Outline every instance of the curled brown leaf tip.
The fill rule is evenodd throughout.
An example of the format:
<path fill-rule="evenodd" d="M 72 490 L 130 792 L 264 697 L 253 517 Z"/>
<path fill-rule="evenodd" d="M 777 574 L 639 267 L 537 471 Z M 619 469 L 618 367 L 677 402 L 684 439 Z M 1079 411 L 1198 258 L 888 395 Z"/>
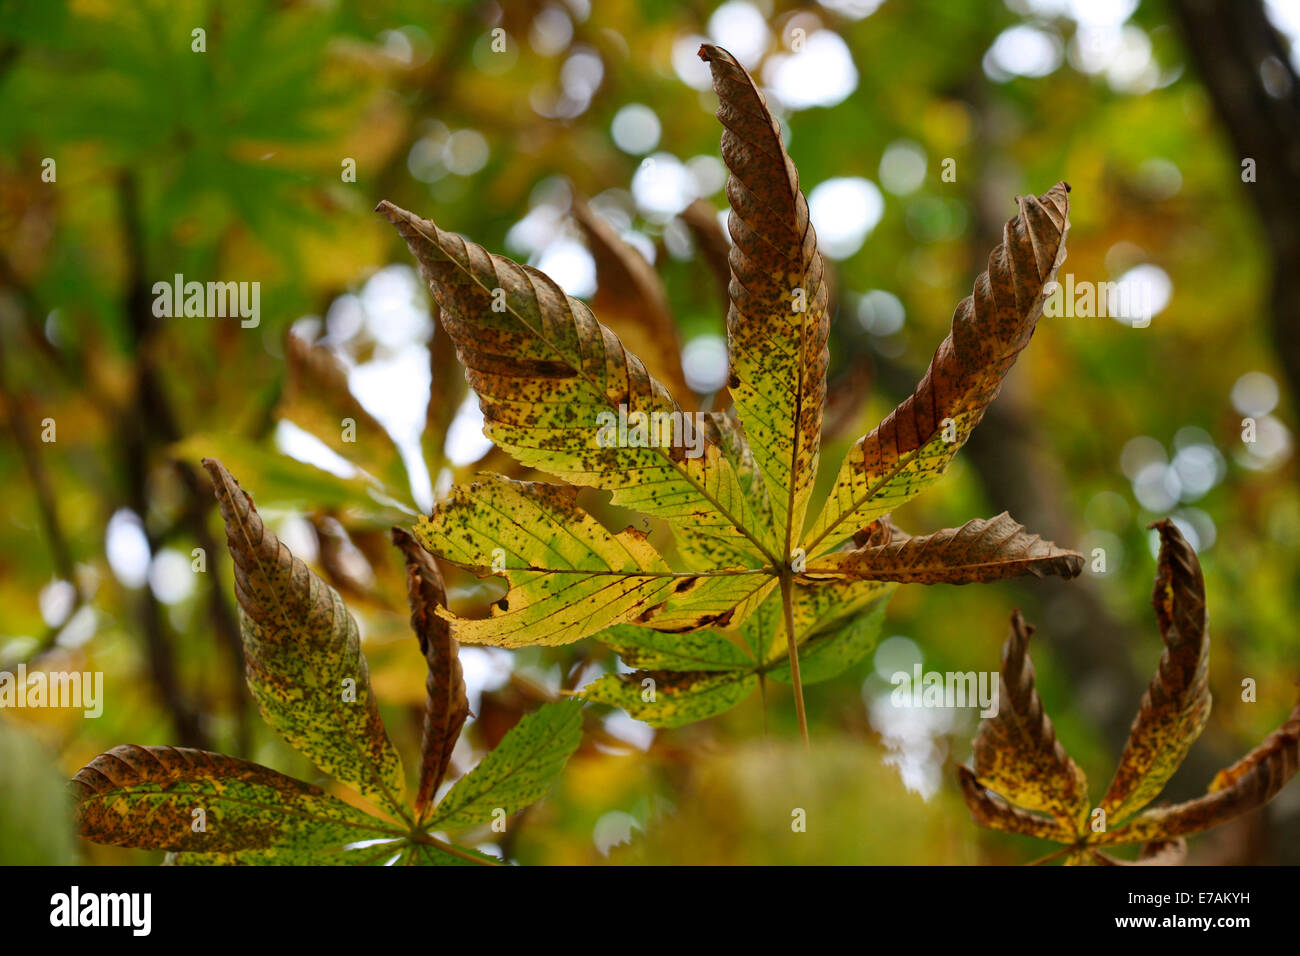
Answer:
<path fill-rule="evenodd" d="M 1203 576 L 1196 555 L 1171 520 L 1162 520 L 1153 525 L 1162 539 L 1152 600 L 1165 648 L 1136 715 L 1115 776 L 1101 804 L 1113 823 L 1125 819 L 1152 800 L 1175 771 L 1207 722 L 1212 702 L 1208 684 L 1209 641 Z"/>
<path fill-rule="evenodd" d="M 1202 572 L 1194 550 L 1171 520 L 1163 519 L 1148 526 L 1159 532 L 1161 543 L 1158 561 L 1158 572 L 1152 599 L 1162 636 L 1170 649 L 1197 645 L 1203 636 L 1207 639 L 1206 629 L 1207 617 Z"/>
<path fill-rule="evenodd" d="M 423 728 L 421 774 L 415 805 L 416 817 L 423 818 L 448 768 L 454 747 L 469 713 L 467 695 L 456 642 L 451 638 L 449 622 L 437 614 L 437 608 L 446 606 L 445 586 L 434 557 L 406 530 L 394 526 L 391 532 L 393 542 L 402 553 L 406 564 L 408 596 L 411 612 L 411 625 L 427 663 L 426 702 Z"/>

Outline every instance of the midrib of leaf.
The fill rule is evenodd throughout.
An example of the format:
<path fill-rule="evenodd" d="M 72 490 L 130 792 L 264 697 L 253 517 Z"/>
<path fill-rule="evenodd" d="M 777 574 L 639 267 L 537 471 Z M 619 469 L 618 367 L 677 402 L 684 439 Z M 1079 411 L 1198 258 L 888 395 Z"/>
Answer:
<path fill-rule="evenodd" d="M 260 554 L 251 540 L 244 515 L 236 509 L 232 509 L 237 514 L 239 530 L 246 543 L 247 552 L 255 556 L 258 571 L 267 592 L 275 595 L 275 605 L 286 631 L 290 633 L 294 632 L 279 596 L 279 589 L 270 587 Z M 413 823 L 404 806 L 390 791 L 378 770 L 373 766 L 366 753 L 350 735 L 345 733 L 344 737 L 359 757 L 362 765 L 367 768 L 375 785 L 383 794 L 390 807 L 407 823 Z M 331 693 L 325 693 L 331 707 L 343 723 L 339 703 Z M 325 688 L 323 677 L 313 660 L 309 665 L 321 688 Z M 358 646 L 358 654 L 362 653 Z M 374 693 L 372 687 L 369 692 Z"/>
<path fill-rule="evenodd" d="M 787 564 L 791 559 L 794 530 L 796 489 L 799 483 L 799 454 L 801 446 L 802 430 L 801 426 L 802 420 L 805 380 L 805 352 L 807 345 L 807 311 L 805 306 L 800 323 L 800 336 L 799 351 L 795 358 L 799 369 L 794 410 L 791 423 L 792 431 L 792 446 L 790 464 L 790 478 L 787 498 L 785 547 L 783 558 Z M 805 226 L 800 245 L 802 249 L 811 221 L 809 217 L 809 225 Z M 798 531 L 802 534 L 803 520 Z M 806 279 L 807 274 L 806 270 L 802 273 Z M 794 672 L 797 680 L 797 666 Z M 808 292 L 805 288 L 805 299 Z"/>
<path fill-rule="evenodd" d="M 914 563 L 906 566 L 906 570 L 945 570 L 975 568 L 987 568 L 1000 567 L 1022 561 L 1033 561 L 1029 558 L 1021 559 L 1017 558 L 1009 561 L 981 561 L 975 562 L 963 561 L 956 564 L 945 564 L 941 562 L 933 564 L 926 564 Z M 839 578 L 846 582 L 855 581 L 888 580 L 871 577 L 872 570 L 880 570 L 867 568 L 860 574 L 854 574 L 838 569 L 813 569 L 819 579 Z"/>
<path fill-rule="evenodd" d="M 709 493 L 662 448 L 657 446 L 652 448 L 653 452 L 664 459 L 675 472 L 691 486 L 723 516 L 734 528 L 751 541 L 775 569 L 781 563 L 744 523 L 739 521 Z M 506 307 L 519 323 L 548 347 L 563 363 L 568 364 L 564 355 L 552 341 L 531 325 L 506 301 Z M 473 283 L 490 296 L 492 292 L 471 271 L 466 269 L 455 256 L 447 255 L 448 260 Z M 423 226 L 414 216 L 407 222 L 438 250 L 442 247 L 424 231 Z M 575 373 L 585 381 L 597 395 L 603 395 L 605 391 L 580 368 L 574 368 Z M 527 269 L 521 269 L 532 288 L 533 278 Z M 616 408 L 606 399 L 610 408 Z"/>

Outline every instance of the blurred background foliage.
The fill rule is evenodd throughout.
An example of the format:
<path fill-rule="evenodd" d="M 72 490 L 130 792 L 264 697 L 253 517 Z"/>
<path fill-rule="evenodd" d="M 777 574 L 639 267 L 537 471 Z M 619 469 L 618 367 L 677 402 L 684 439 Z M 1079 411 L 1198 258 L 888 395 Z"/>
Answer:
<path fill-rule="evenodd" d="M 1283 720 L 1300 677 L 1300 510 L 1294 448 L 1300 214 L 1300 6 L 1289 0 L 1197 4 L 1188 0 L 705 0 L 209 1 L 0 0 L 0 484 L 0 667 L 104 672 L 106 705 L 98 720 L 60 709 L 7 711 L 0 720 L 0 859 L 156 863 L 150 854 L 70 843 L 51 783 L 117 743 L 205 745 L 311 779 L 315 773 L 259 721 L 243 686 L 228 554 L 199 458 L 220 457 L 289 545 L 341 591 L 358 619 L 390 731 L 415 765 L 425 666 L 409 630 L 400 559 L 385 535 L 474 471 L 512 469 L 481 437 L 479 416 L 405 249 L 371 210 L 384 197 L 549 273 L 619 330 L 690 406 L 709 407 L 726 379 L 718 214 L 726 206 L 714 97 L 696 50 L 705 37 L 728 48 L 760 78 L 783 125 L 836 284 L 825 481 L 848 445 L 910 391 L 1014 209 L 1015 195 L 1073 184 L 1068 271 L 1079 281 L 1141 281 L 1153 298 L 1150 326 L 1114 317 L 1046 317 L 999 400 L 944 482 L 896 517 L 905 528 L 931 529 L 1008 509 L 1032 530 L 1105 561 L 1078 580 L 900 590 L 874 656 L 808 693 L 815 751 L 799 752 L 788 689 L 769 693 L 767 738 L 759 698 L 706 723 L 664 733 L 593 707 L 587 741 L 548 800 L 489 843 L 523 862 L 1022 862 L 1043 852 L 1030 841 L 976 831 L 954 786 L 953 764 L 968 759 L 975 712 L 901 709 L 888 702 L 895 670 L 995 670 L 1013 606 L 1035 623 L 1040 689 L 1062 738 L 1101 794 L 1161 645 L 1150 607 L 1154 518 L 1171 515 L 1201 555 L 1212 623 L 1212 721 L 1166 796 L 1186 798 Z M 536 703 L 619 665 L 612 654 L 591 642 L 555 649 L 462 649 L 474 717 L 455 757 L 463 771 Z M 1193 862 L 1300 862 L 1300 791 L 1291 785 L 1269 809 L 1193 842 Z M 260 321 L 154 316 L 152 287 L 174 278 L 260 283 Z M 453 608 L 482 614 L 495 587 L 448 568 Z M 665 292 L 608 260 L 614 236 L 654 263 Z M 790 832 L 794 807 L 808 812 L 807 834 Z M 1246 677 L 1258 683 L 1256 703 L 1240 700 Z M 1242 442 L 1243 418 L 1256 420 L 1256 442 Z"/>

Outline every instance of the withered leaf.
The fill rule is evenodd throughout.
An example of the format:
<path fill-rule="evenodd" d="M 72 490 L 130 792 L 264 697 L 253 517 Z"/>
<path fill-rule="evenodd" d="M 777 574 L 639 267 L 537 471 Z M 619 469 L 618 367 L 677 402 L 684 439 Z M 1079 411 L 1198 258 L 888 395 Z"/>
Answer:
<path fill-rule="evenodd" d="M 422 820 L 451 760 L 452 752 L 470 710 L 456 643 L 451 637 L 449 623 L 437 614 L 437 608 L 446 607 L 445 584 L 434 559 L 405 529 L 393 528 L 392 533 L 394 544 L 401 550 L 406 564 L 408 595 L 411 612 L 411 625 L 427 663 L 426 706 L 423 728 L 420 779 L 414 806 L 417 822 Z"/>
<path fill-rule="evenodd" d="M 419 791 L 413 814 L 401 800 L 405 778 L 374 703 L 355 622 L 338 596 L 265 528 L 250 498 L 218 461 L 205 459 L 225 521 L 234 564 L 249 685 L 268 723 L 320 767 L 392 813 L 401 823 L 371 814 L 310 785 L 263 766 L 213 752 L 165 747 L 121 746 L 95 757 L 71 782 L 80 834 L 99 843 L 169 851 L 169 865 L 368 865 L 397 862 L 422 865 L 500 864 L 498 859 L 446 841 L 425 828 L 458 829 L 475 824 L 500 807 L 511 813 L 542 797 L 582 739 L 581 703 L 573 700 L 547 704 L 524 718 L 476 768 L 456 782 L 438 806 L 432 802 L 469 709 L 455 645 L 438 610 L 445 607 L 445 591 L 436 563 L 405 530 L 393 528 L 392 537 L 406 559 L 412 625 L 427 660 L 428 690 Z"/>
<path fill-rule="evenodd" d="M 836 552 L 808 562 L 808 577 L 815 578 L 822 572 L 830 572 L 847 577 L 859 576 L 883 581 L 960 584 L 989 581 L 1024 575 L 1074 577 L 1082 571 L 1083 559 L 1078 553 L 1065 551 L 1027 531 L 1004 512 L 993 519 L 973 519 L 959 528 L 947 529 L 921 536 L 911 536 L 891 525 L 888 538 L 875 540 L 857 549 Z"/>
<path fill-rule="evenodd" d="M 1101 806 L 1089 812 L 1085 778 L 1058 742 L 1037 693 L 1027 647 L 1030 629 L 1016 611 L 1003 655 L 1000 712 L 982 723 L 974 744 L 975 769 L 958 768 L 963 793 L 976 821 L 984 826 L 1056 841 L 1065 847 L 1045 859 L 1065 856 L 1067 864 L 1115 865 L 1125 862 L 1104 854 L 1101 847 L 1137 843 L 1148 844 L 1139 862 L 1149 866 L 1181 863 L 1186 849 L 1181 838 L 1222 824 L 1271 800 L 1300 769 L 1300 702 L 1283 725 L 1244 758 L 1215 776 L 1207 795 L 1175 805 L 1134 812 L 1159 794 L 1204 726 L 1210 701 L 1205 668 L 1209 651 L 1203 579 L 1197 556 L 1171 521 L 1156 522 L 1161 540 L 1154 604 L 1166 649 L 1129 734 L 1117 774 Z M 1051 813 L 1051 820 L 1032 811 Z"/>

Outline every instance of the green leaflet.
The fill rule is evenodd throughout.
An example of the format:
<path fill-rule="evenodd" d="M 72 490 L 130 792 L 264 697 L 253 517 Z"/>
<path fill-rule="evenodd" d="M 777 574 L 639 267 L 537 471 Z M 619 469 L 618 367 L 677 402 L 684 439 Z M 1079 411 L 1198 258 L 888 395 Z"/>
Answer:
<path fill-rule="evenodd" d="M 875 601 L 870 610 L 855 615 L 849 623 L 832 632 L 812 637 L 799 647 L 799 658 L 803 684 L 811 684 L 834 678 L 866 657 L 876 645 L 883 622 L 888 601 L 888 597 Z M 785 660 L 770 669 L 767 675 L 786 684 L 791 682 L 789 660 Z"/>
<path fill-rule="evenodd" d="M 99 756 L 75 775 L 72 788 L 77 799 L 77 819 L 82 835 L 97 842 L 138 848 L 201 852 L 225 852 L 272 847 L 290 847 L 302 851 L 331 848 L 392 833 L 392 826 L 310 785 L 260 765 L 219 754 L 185 748 L 120 746 Z M 203 819 L 205 829 L 195 830 L 196 820 Z"/>
<path fill-rule="evenodd" d="M 356 623 L 339 594 L 291 554 L 264 525 L 250 497 L 218 461 L 204 459 L 226 524 L 227 538 L 234 564 L 248 685 L 266 721 L 296 749 L 340 781 L 353 787 L 370 799 L 403 814 L 404 775 L 400 758 L 387 736 L 369 682 L 368 666 L 362 653 Z"/>
<path fill-rule="evenodd" d="M 620 625 L 603 632 L 599 637 L 600 642 L 616 650 L 627 666 L 652 670 L 731 670 L 752 666 L 753 662 L 742 649 L 714 629 L 681 634 L 667 634 L 628 625 Z"/>
<path fill-rule="evenodd" d="M 635 718 L 657 727 L 675 727 L 709 718 L 727 710 L 744 700 L 758 685 L 757 675 L 751 671 L 639 671 L 626 675 L 606 674 L 582 690 L 586 699 L 619 707 Z"/>
<path fill-rule="evenodd" d="M 491 820 L 495 810 L 502 809 L 508 815 L 541 798 L 581 741 L 581 700 L 567 700 L 547 704 L 523 718 L 479 764 L 453 786 L 429 817 L 428 829 L 451 829 L 469 826 Z"/>

